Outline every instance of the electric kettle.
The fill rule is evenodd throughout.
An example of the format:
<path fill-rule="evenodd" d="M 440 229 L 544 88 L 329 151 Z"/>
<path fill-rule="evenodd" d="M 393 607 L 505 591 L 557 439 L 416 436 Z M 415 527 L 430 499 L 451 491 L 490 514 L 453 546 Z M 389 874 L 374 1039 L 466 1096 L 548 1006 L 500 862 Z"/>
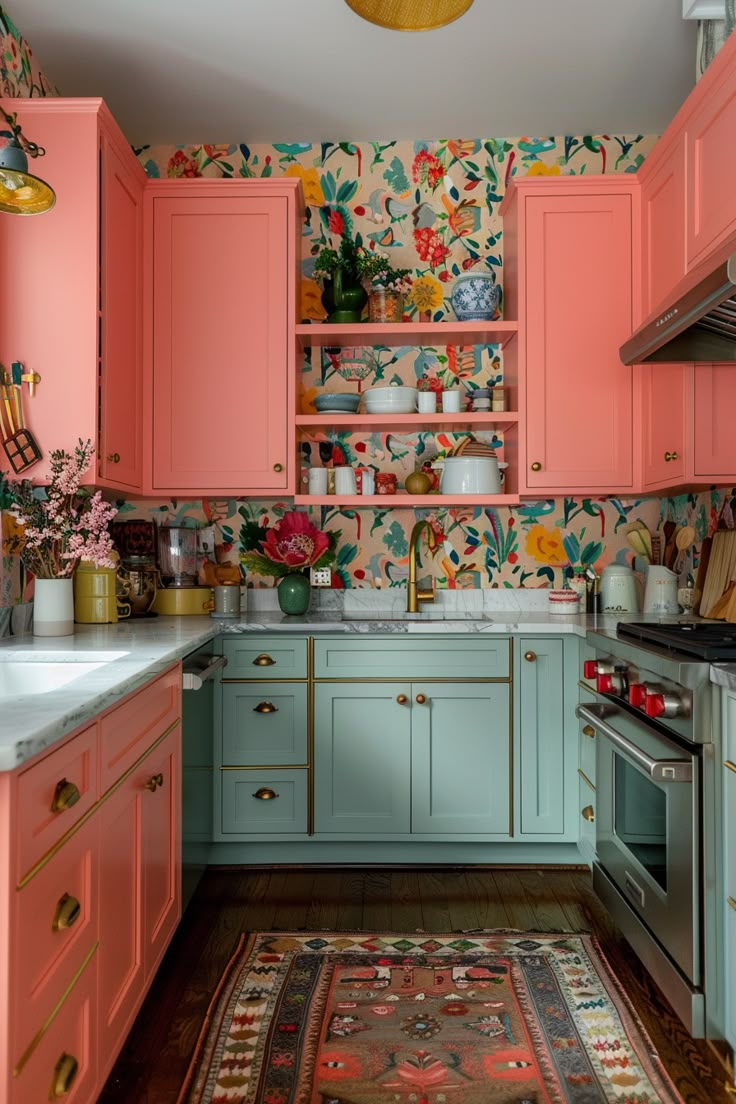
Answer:
<path fill-rule="evenodd" d="M 639 607 L 635 576 L 630 566 L 623 564 L 613 563 L 604 567 L 601 576 L 600 594 L 601 598 L 601 612 L 608 613 L 637 612 Z"/>

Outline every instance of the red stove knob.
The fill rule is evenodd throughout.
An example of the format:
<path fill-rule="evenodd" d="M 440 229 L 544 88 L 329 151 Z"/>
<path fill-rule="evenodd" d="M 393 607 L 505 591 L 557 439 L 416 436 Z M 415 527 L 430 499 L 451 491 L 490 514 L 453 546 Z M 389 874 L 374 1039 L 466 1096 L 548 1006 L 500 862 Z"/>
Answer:
<path fill-rule="evenodd" d="M 596 660 L 585 660 L 583 667 L 583 677 L 586 679 L 592 679 L 596 678 L 598 671 Z"/>
<path fill-rule="evenodd" d="M 631 683 L 629 687 L 629 692 L 628 699 L 630 704 L 638 708 L 644 707 L 647 694 L 647 688 L 645 683 Z"/>
<path fill-rule="evenodd" d="M 613 678 L 613 674 L 609 673 L 605 673 L 596 675 L 596 688 L 598 692 L 608 693 L 612 693 L 614 689 Z"/>
<path fill-rule="evenodd" d="M 664 694 L 660 692 L 647 692 L 644 704 L 644 711 L 648 717 L 655 718 L 665 713 L 665 703 Z"/>

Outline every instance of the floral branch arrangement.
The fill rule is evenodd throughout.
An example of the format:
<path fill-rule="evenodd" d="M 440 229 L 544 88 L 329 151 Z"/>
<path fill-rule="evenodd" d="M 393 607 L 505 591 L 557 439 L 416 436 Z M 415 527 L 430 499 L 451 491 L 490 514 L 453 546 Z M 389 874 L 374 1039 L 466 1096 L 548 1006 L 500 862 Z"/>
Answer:
<path fill-rule="evenodd" d="M 99 490 L 92 494 L 81 486 L 82 477 L 89 467 L 95 451 L 90 440 L 84 443 L 80 440 L 73 453 L 57 449 L 50 454 L 51 478 L 48 487 L 36 487 L 28 480 L 8 484 L 12 501 L 9 511 L 21 528 L 13 550 L 19 552 L 24 565 L 38 579 L 70 578 L 81 559 L 89 561 L 100 567 L 114 567 L 113 544 L 108 525 L 118 511 L 116 507 L 104 501 Z"/>
<path fill-rule="evenodd" d="M 360 249 L 357 256 L 357 267 L 361 281 L 366 290 L 383 289 L 405 294 L 409 292 L 412 286 L 411 270 L 407 268 L 397 268 L 392 265 L 387 255 L 377 251 L 368 251 Z"/>
<path fill-rule="evenodd" d="M 363 247 L 361 238 L 354 239 L 347 233 L 342 235 L 337 250 L 331 246 L 323 246 L 318 253 L 313 271 L 315 276 L 334 280 L 339 271 L 344 287 L 361 285 L 367 290 L 381 288 L 406 294 L 412 288 L 411 270 L 407 268 L 397 268 L 392 265 L 387 254 Z"/>
<path fill-rule="evenodd" d="M 339 246 L 337 250 L 330 246 L 325 246 L 321 248 L 317 256 L 313 271 L 315 276 L 334 280 L 337 273 L 341 272 L 343 286 L 357 286 L 362 282 L 358 266 L 358 246 L 354 239 L 345 233 L 341 238 Z"/>
<path fill-rule="evenodd" d="M 323 532 L 311 523 L 307 514 L 301 511 L 291 511 L 286 513 L 270 527 L 247 521 L 241 528 L 240 535 L 241 543 L 246 550 L 240 561 L 246 569 L 256 574 L 279 578 L 292 573 L 304 573 L 311 568 L 321 568 L 330 566 L 335 562 L 337 545 L 342 531 Z"/>

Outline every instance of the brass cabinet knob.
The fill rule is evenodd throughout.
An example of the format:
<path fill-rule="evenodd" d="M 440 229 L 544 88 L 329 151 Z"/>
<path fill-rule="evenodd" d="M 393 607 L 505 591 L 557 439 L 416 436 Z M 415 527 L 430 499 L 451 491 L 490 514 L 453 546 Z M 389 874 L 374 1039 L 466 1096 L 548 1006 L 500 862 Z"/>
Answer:
<path fill-rule="evenodd" d="M 81 912 L 80 902 L 74 897 L 68 894 L 64 893 L 57 903 L 52 923 L 52 931 L 56 932 L 71 928 L 75 922 L 79 919 Z"/>
<path fill-rule="evenodd" d="M 263 714 L 268 714 L 278 712 L 278 707 L 274 706 L 270 701 L 263 701 L 254 707 L 253 711 Z"/>
<path fill-rule="evenodd" d="M 151 792 L 155 792 L 158 787 L 162 787 L 164 783 L 164 777 L 162 773 L 158 773 L 152 776 L 144 785 L 145 788 Z"/>
<path fill-rule="evenodd" d="M 592 805 L 587 805 L 581 810 L 581 814 L 584 819 L 592 824 L 595 821 L 594 808 Z"/>
<path fill-rule="evenodd" d="M 59 813 L 68 809 L 79 801 L 81 794 L 77 786 L 64 778 L 57 783 L 50 808 L 52 813 Z"/>
<path fill-rule="evenodd" d="M 729 896 L 727 898 L 727 903 L 732 909 L 736 911 L 736 901 L 733 897 Z"/>
<path fill-rule="evenodd" d="M 58 1099 L 68 1094 L 78 1072 L 79 1065 L 77 1059 L 64 1051 L 58 1060 L 54 1069 L 49 1095 L 50 1100 Z"/>
<path fill-rule="evenodd" d="M 676 461 L 679 457 L 677 451 L 670 452 L 666 450 L 664 457 L 665 462 Z"/>
<path fill-rule="evenodd" d="M 590 725 L 585 725 L 582 729 L 582 734 L 586 736 L 586 737 L 595 738 L 596 733 L 594 728 Z"/>
<path fill-rule="evenodd" d="M 417 694 L 416 699 L 415 699 L 418 704 L 424 704 L 427 700 L 424 694 Z"/>
<path fill-rule="evenodd" d="M 262 787 L 252 794 L 253 797 L 259 800 L 272 800 L 278 798 L 280 795 L 270 788 Z"/>
<path fill-rule="evenodd" d="M 729 760 L 725 760 L 723 765 L 729 770 L 736 773 L 736 764 L 735 764 Z"/>
<path fill-rule="evenodd" d="M 398 704 L 403 705 L 407 703 L 408 699 L 407 695 L 403 694 L 399 694 L 396 699 Z"/>
<path fill-rule="evenodd" d="M 542 464 L 539 462 L 533 462 L 531 465 L 531 470 L 535 472 L 539 472 L 542 468 Z"/>
<path fill-rule="evenodd" d="M 269 655 L 261 652 L 252 662 L 252 665 L 263 666 L 268 666 L 275 665 L 276 661 Z"/>
<path fill-rule="evenodd" d="M 524 653 L 524 659 L 529 662 L 533 662 L 536 661 L 537 657 L 536 653 L 532 651 L 528 651 Z"/>
<path fill-rule="evenodd" d="M 275 472 L 279 473 L 283 471 L 283 465 L 280 463 L 275 463 L 273 466 L 274 473 Z"/>
<path fill-rule="evenodd" d="M 120 462 L 120 454 L 117 452 L 115 452 L 107 455 L 107 461 L 111 463 L 116 464 Z"/>

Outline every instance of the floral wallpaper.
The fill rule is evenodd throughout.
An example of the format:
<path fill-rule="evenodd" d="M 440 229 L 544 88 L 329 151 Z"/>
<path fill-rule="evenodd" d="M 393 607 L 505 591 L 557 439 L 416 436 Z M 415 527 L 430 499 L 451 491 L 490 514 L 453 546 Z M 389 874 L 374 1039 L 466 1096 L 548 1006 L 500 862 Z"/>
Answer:
<path fill-rule="evenodd" d="M 0 93 L 5 97 L 25 97 L 59 95 L 58 91 L 48 80 L 40 68 L 31 48 L 4 9 L 0 6 Z"/>

